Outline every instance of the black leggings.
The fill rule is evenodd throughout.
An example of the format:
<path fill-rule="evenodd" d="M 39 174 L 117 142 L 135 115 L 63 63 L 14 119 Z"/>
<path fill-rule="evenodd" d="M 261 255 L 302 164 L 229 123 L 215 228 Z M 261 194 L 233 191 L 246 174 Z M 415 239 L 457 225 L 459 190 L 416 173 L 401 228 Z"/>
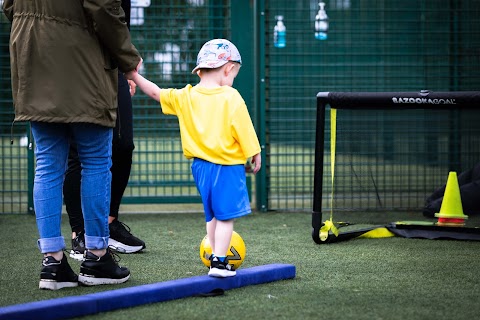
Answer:
<path fill-rule="evenodd" d="M 112 150 L 112 165 L 111 169 L 112 175 L 111 193 L 110 216 L 118 218 L 119 207 L 130 176 L 134 146 L 133 137 L 133 127 L 132 102 L 129 90 L 129 85 L 123 74 L 119 73 L 118 82 L 118 104 L 116 125 L 113 131 Z M 80 187 L 81 179 L 81 166 L 75 144 L 71 144 L 69 154 L 68 167 L 66 171 L 63 189 L 64 199 L 72 231 L 77 233 L 84 230 L 84 223 L 81 205 Z"/>

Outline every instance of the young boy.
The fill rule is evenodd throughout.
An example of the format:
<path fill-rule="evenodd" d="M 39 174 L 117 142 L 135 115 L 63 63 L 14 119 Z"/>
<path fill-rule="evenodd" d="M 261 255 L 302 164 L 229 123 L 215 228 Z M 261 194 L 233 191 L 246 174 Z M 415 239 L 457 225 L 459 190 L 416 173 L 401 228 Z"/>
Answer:
<path fill-rule="evenodd" d="M 193 87 L 189 84 L 181 89 L 162 89 L 137 73 L 133 73 L 132 79 L 142 91 L 160 103 L 164 114 L 177 115 L 179 122 L 183 153 L 187 159 L 193 159 L 192 173 L 203 202 L 205 214 L 207 235 L 212 248 L 211 265 L 209 275 L 215 277 L 226 277 L 235 276 L 236 272 L 226 259 L 233 230 L 234 219 L 249 214 L 251 210 L 246 186 L 245 163 L 252 156 L 253 173 L 257 173 L 261 167 L 260 145 L 246 106 L 243 99 L 236 89 L 232 88 L 233 82 L 241 67 L 241 56 L 234 44 L 224 39 L 213 39 L 204 44 L 198 54 L 197 66 L 191 71 L 199 76 L 200 82 Z"/>

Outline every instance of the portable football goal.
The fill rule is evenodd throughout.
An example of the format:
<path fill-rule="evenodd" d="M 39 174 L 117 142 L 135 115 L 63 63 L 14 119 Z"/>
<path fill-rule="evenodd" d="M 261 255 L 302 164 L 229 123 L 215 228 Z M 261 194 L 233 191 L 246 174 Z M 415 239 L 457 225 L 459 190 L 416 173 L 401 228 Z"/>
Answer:
<path fill-rule="evenodd" d="M 375 220 L 387 222 L 389 218 L 388 212 L 397 211 L 408 211 L 420 213 L 426 195 L 445 182 L 450 170 L 458 171 L 463 170 L 480 161 L 480 114 L 477 110 L 480 106 L 480 92 L 474 91 L 452 92 L 432 92 L 424 90 L 417 92 L 318 92 L 317 97 L 317 108 L 313 192 L 312 237 L 316 244 L 325 243 L 339 238 L 338 234 L 332 238 L 329 223 L 334 230 L 333 212 L 341 211 L 350 213 L 355 220 L 355 212 L 372 212 L 377 215 Z M 322 213 L 330 210 L 330 220 Z"/>

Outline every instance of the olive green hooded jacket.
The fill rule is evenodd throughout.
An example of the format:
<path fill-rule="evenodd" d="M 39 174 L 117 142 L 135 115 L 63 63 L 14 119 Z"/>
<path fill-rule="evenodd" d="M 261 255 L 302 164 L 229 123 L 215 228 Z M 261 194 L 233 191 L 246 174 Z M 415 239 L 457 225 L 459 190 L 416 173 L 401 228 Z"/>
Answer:
<path fill-rule="evenodd" d="M 15 121 L 32 121 L 66 123 L 81 122 L 92 123 L 114 128 L 116 119 L 118 68 L 124 72 L 133 71 L 142 59 L 131 41 L 129 31 L 125 22 L 125 14 L 121 7 L 121 0 L 43 0 L 39 1 L 25 0 L 4 0 L 3 7 L 4 13 L 12 23 L 10 37 L 10 55 L 13 99 L 15 110 Z"/>

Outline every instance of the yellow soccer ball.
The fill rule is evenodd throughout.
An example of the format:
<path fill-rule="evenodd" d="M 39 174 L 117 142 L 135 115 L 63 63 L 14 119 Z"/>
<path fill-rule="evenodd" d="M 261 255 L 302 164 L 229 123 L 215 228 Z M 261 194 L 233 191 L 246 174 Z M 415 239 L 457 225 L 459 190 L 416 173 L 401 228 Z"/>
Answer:
<path fill-rule="evenodd" d="M 244 261 L 246 253 L 246 247 L 244 242 L 241 236 L 237 232 L 233 231 L 233 232 L 230 244 L 230 248 L 227 254 L 227 258 L 228 263 L 234 267 L 234 269 L 238 269 Z M 206 235 L 201 242 L 199 251 L 201 260 L 206 267 L 210 267 L 210 257 L 212 253 L 212 249 L 209 241 L 207 235 Z"/>

